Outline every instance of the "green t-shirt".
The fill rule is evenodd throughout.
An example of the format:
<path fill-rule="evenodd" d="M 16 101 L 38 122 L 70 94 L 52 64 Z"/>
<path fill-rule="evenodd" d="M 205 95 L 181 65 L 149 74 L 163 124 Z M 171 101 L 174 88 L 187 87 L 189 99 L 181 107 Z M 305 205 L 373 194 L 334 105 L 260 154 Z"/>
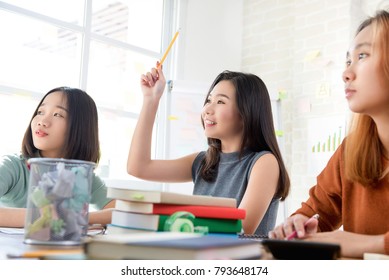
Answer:
<path fill-rule="evenodd" d="M 13 154 L 0 157 L 0 207 L 8 207 L 25 208 L 27 204 L 28 187 L 30 172 L 25 159 L 22 155 Z M 107 198 L 107 188 L 104 182 L 97 176 L 93 173 L 92 191 L 90 205 L 94 206 L 97 209 L 102 209 L 111 199 Z"/>

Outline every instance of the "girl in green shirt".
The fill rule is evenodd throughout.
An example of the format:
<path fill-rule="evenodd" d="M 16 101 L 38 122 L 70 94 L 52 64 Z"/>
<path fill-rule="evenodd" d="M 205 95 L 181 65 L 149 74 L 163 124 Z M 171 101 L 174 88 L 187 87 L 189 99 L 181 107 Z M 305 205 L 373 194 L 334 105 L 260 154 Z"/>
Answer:
<path fill-rule="evenodd" d="M 64 87 L 60 87 L 51 90 L 43 97 L 34 112 L 23 139 L 21 155 L 8 155 L 0 158 L 0 226 L 11 227 L 23 227 L 25 219 L 28 188 L 29 170 L 27 163 L 27 159 L 38 157 L 53 158 L 76 159 L 98 163 L 100 156 L 100 152 L 98 132 L 98 115 L 95 103 L 87 93 L 79 89 Z M 114 208 L 114 202 L 106 197 L 106 186 L 102 180 L 94 176 L 92 184 L 92 197 L 91 202 L 99 211 L 90 212 L 89 219 L 90 224 L 98 223 L 105 224 L 110 223 L 111 215 L 110 208 Z"/>

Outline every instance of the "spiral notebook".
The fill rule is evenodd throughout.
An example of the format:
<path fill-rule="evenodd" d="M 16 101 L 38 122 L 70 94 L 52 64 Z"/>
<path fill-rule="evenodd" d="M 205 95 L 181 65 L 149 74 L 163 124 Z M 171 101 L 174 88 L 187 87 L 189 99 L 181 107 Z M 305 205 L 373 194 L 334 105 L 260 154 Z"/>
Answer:
<path fill-rule="evenodd" d="M 259 241 L 270 238 L 267 236 L 269 235 L 257 234 L 251 234 L 239 233 L 238 236 L 239 239 L 242 239 L 255 240 Z"/>

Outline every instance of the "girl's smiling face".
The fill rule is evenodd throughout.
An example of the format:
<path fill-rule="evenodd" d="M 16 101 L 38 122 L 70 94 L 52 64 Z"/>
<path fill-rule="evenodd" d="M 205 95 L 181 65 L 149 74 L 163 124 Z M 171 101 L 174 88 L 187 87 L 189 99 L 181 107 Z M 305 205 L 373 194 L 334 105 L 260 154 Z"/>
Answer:
<path fill-rule="evenodd" d="M 205 135 L 210 138 L 219 139 L 222 143 L 222 148 L 223 152 L 231 152 L 240 147 L 243 134 L 243 124 L 241 116 L 238 110 L 236 98 L 236 92 L 235 88 L 231 82 L 227 80 L 223 80 L 217 83 L 209 95 L 207 101 L 202 110 L 202 118 L 204 123 Z"/>

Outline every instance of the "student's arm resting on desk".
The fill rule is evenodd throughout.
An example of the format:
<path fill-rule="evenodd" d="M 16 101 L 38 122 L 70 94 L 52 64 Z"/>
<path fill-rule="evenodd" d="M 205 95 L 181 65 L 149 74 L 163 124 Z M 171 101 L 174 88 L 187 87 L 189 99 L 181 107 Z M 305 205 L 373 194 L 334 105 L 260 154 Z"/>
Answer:
<path fill-rule="evenodd" d="M 192 180 L 191 169 L 192 164 L 197 153 L 174 160 L 151 160 L 151 146 L 153 126 L 158 108 L 159 102 L 164 90 L 166 82 L 162 70 L 154 68 L 151 71 L 141 77 L 141 86 L 143 94 L 143 103 L 140 114 L 133 136 L 127 162 L 127 170 L 129 174 L 145 180 L 165 182 L 183 182 Z"/>
<path fill-rule="evenodd" d="M 283 239 L 295 230 L 298 232 L 298 238 L 309 241 L 335 243 L 340 244 L 341 248 L 341 254 L 343 257 L 362 258 L 364 253 L 370 253 L 389 254 L 389 232 L 381 235 L 370 235 L 360 234 L 339 230 L 323 232 L 317 232 L 318 226 L 318 222 L 315 218 L 304 226 L 309 217 L 299 214 L 297 214 L 290 217 L 282 224 L 276 227 L 269 235 L 272 238 Z"/>
<path fill-rule="evenodd" d="M 260 157 L 253 166 L 245 193 L 239 207 L 246 210 L 246 218 L 241 222 L 245 233 L 250 234 L 255 232 L 266 212 L 276 191 L 279 178 L 279 166 L 275 156 L 269 153 Z"/>
<path fill-rule="evenodd" d="M 0 207 L 0 227 L 9 227 L 20 228 L 24 227 L 25 221 L 26 212 L 26 208 L 16 208 Z M 89 214 L 89 224 L 109 224 L 111 221 L 111 216 L 112 210 L 115 205 L 115 201 L 111 200 L 102 210 L 92 211 Z"/>
<path fill-rule="evenodd" d="M 89 224 L 100 224 L 105 225 L 111 223 L 111 217 L 113 208 L 115 208 L 115 201 L 113 200 L 106 205 L 105 205 L 103 209 L 95 211 L 91 211 L 89 214 Z"/>
<path fill-rule="evenodd" d="M 319 232 L 314 234 L 310 234 L 306 235 L 303 239 L 308 241 L 321 242 L 338 243 L 341 247 L 341 255 L 344 257 L 358 258 L 362 258 L 364 253 L 370 253 L 389 254 L 389 232 L 385 234 L 379 235 L 369 235 L 353 233 L 339 230 L 327 232 Z"/>
<path fill-rule="evenodd" d="M 0 207 L 0 227 L 9 227 L 20 228 L 24 227 L 26 211 L 26 208 L 16 208 Z"/>
<path fill-rule="evenodd" d="M 283 224 L 277 226 L 269 235 L 272 238 L 283 239 L 296 229 L 299 238 L 314 241 L 340 243 L 342 256 L 362 258 L 364 252 L 375 253 L 382 253 L 389 254 L 389 233 L 383 234 L 366 234 L 354 233 L 349 230 L 339 231 L 337 230 L 347 217 L 348 213 L 358 213 L 358 220 L 362 219 L 361 212 L 355 204 L 353 208 L 348 208 L 346 213 L 342 213 L 342 206 L 345 198 L 357 192 L 357 186 L 350 183 L 345 180 L 342 161 L 342 146 L 334 154 L 325 168 L 317 179 L 317 185 L 310 189 L 309 198 L 306 202 L 302 203 L 302 207 L 295 212 L 292 216 L 287 218 Z M 319 221 L 313 220 L 304 226 L 305 222 L 316 212 L 320 215 Z M 368 222 L 368 216 L 363 221 Z M 348 220 L 351 219 L 349 214 Z M 361 205 L 362 208 L 366 206 Z"/>

